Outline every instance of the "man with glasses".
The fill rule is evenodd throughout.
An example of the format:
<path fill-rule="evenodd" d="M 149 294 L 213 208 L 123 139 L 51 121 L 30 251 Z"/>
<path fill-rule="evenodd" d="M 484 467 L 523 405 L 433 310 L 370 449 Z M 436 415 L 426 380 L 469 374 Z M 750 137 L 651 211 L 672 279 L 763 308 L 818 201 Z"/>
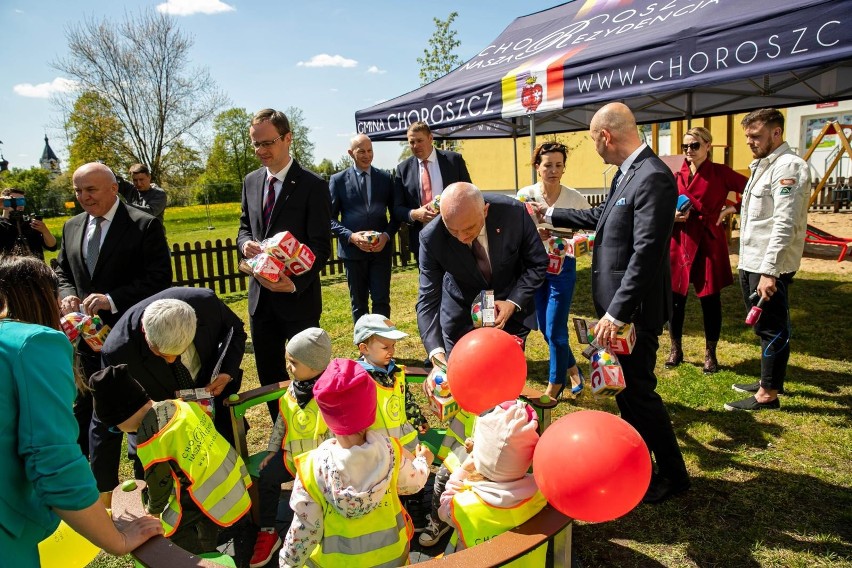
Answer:
<path fill-rule="evenodd" d="M 270 108 L 256 113 L 252 119 L 249 134 L 262 167 L 248 174 L 243 182 L 240 224 L 237 241 L 240 252 L 246 258 L 252 258 L 261 252 L 261 241 L 285 230 L 312 250 L 316 257 L 313 267 L 305 273 L 291 278 L 282 274 L 278 282 L 273 283 L 261 278 L 252 278 L 249 287 L 249 306 L 250 326 L 258 376 L 261 386 L 288 380 L 285 361 L 285 344 L 296 334 L 309 327 L 318 327 L 322 310 L 321 286 L 319 276 L 331 253 L 330 229 L 331 211 L 328 184 L 316 174 L 304 168 L 288 154 L 293 138 L 288 119 L 284 113 Z M 268 404 L 273 422 L 278 414 L 277 401 Z"/>

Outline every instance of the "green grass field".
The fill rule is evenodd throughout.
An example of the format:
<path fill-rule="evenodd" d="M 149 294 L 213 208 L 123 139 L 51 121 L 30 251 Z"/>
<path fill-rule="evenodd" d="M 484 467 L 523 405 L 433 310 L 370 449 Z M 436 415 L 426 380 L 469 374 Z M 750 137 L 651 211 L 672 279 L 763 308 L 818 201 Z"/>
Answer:
<path fill-rule="evenodd" d="M 577 523 L 573 543 L 584 567 L 780 567 L 852 566 L 852 362 L 849 349 L 852 344 L 852 284 L 846 276 L 800 272 L 791 291 L 793 328 L 792 353 L 782 410 L 751 414 L 726 412 L 721 405 L 742 396 L 729 389 L 732 383 L 754 381 L 760 369 L 758 340 L 742 322 L 745 314 L 738 291 L 732 285 L 723 292 L 725 319 L 718 355 L 723 371 L 707 377 L 701 371 L 704 344 L 699 304 L 694 298 L 689 301 L 684 342 L 687 363 L 671 371 L 661 365 L 669 347 L 666 335 L 661 340 L 657 370 L 660 394 L 666 402 L 694 484 L 689 493 L 658 506 L 641 505 L 620 520 L 601 524 Z M 169 209 L 166 213 L 169 242 L 235 237 L 240 206 L 236 204 L 210 206 L 215 231 L 208 231 L 204 207 Z M 417 336 L 415 305 L 417 290 L 416 268 L 394 271 L 392 285 L 392 317 L 396 325 L 413 336 L 397 343 L 397 359 L 415 365 L 425 357 Z M 335 356 L 354 357 L 347 285 L 339 276 L 324 280 L 322 326 L 332 335 Z M 539 333 L 533 332 L 528 343 L 529 384 L 542 390 L 546 384 L 548 351 Z M 589 258 L 580 258 L 572 315 L 593 316 L 590 292 Z M 585 394 L 574 401 L 561 402 L 555 412 L 556 417 L 585 408 L 618 412 L 613 400 Z M 271 424 L 264 410 L 253 408 L 250 442 L 256 451 L 265 446 Z M 129 558 L 115 559 L 102 554 L 91 566 L 100 568 L 133 566 Z M 237 314 L 247 319 L 247 300 L 244 294 L 223 297 Z M 246 355 L 244 389 L 257 386 L 253 357 Z M 61 220 L 53 219 L 47 223 L 59 235 Z M 123 475 L 132 475 L 128 464 L 124 464 Z M 571 342 L 578 359 L 581 351 Z"/>

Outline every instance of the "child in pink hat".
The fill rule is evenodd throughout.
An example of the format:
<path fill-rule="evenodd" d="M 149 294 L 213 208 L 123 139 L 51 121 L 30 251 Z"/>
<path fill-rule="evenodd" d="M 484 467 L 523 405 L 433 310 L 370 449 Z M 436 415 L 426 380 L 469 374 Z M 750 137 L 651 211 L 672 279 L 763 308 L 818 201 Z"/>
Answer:
<path fill-rule="evenodd" d="M 290 502 L 295 515 L 280 553 L 281 568 L 302 566 L 309 560 L 315 566 L 402 566 L 408 563 L 409 542 L 413 532 L 409 519 L 399 500 L 399 494 L 412 494 L 422 489 L 428 478 L 432 454 L 425 446 L 418 446 L 416 459 L 395 440 L 369 428 L 375 420 L 377 400 L 375 383 L 358 362 L 334 358 L 314 386 L 314 397 L 333 438 L 325 441 L 316 449 L 296 458 L 297 475 Z"/>
<path fill-rule="evenodd" d="M 521 524 L 538 513 L 547 503 L 537 486 L 533 477 L 528 471 L 532 463 L 534 450 L 539 438 L 537 417 L 534 410 L 522 400 L 503 403 L 490 412 L 479 417 L 474 431 L 472 451 L 461 467 L 454 471 L 447 483 L 438 513 L 441 518 L 455 529 L 446 550 L 447 554 L 484 542 Z M 526 554 L 517 565 L 530 566 L 545 566 L 546 545 Z"/>

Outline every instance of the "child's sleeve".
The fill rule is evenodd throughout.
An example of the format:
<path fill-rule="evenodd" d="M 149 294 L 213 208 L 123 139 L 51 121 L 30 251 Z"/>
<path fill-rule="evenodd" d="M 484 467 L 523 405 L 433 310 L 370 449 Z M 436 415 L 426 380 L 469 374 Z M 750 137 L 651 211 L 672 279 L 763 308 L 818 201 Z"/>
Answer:
<path fill-rule="evenodd" d="M 279 413 L 270 436 L 268 447 L 268 452 L 276 452 L 281 449 L 286 430 L 285 424 L 281 414 Z"/>
<path fill-rule="evenodd" d="M 459 467 L 452 473 L 445 486 L 444 491 L 440 497 L 440 504 L 438 510 L 438 514 L 439 518 L 455 528 L 457 528 L 454 524 L 452 518 L 452 503 L 454 495 L 463 487 L 463 479 L 467 476 L 467 472 L 463 468 Z"/>
<path fill-rule="evenodd" d="M 297 475 L 294 483 L 290 500 L 290 507 L 294 512 L 294 516 L 279 555 L 280 568 L 300 567 L 304 565 L 316 546 L 321 542 L 323 535 L 323 514 L 321 506 L 313 500 Z"/>
<path fill-rule="evenodd" d="M 150 514 L 159 516 L 165 509 L 168 502 L 169 498 L 173 492 L 174 480 L 172 476 L 172 472 L 169 462 L 160 462 L 153 465 L 145 471 L 145 481 L 147 485 L 147 499 L 146 510 Z"/>
<path fill-rule="evenodd" d="M 397 484 L 397 492 L 401 495 L 410 495 L 416 493 L 422 489 L 425 485 L 430 473 L 430 469 L 425 457 L 422 456 L 414 458 L 408 450 L 403 449 Z"/>

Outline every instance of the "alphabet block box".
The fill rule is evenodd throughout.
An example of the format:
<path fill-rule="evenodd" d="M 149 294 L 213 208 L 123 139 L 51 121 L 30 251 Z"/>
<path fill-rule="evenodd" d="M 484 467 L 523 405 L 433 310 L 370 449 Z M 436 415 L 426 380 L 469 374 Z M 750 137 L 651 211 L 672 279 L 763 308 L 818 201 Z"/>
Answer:
<path fill-rule="evenodd" d="M 301 243 L 288 231 L 283 231 L 272 236 L 262 242 L 261 247 L 264 252 L 273 256 L 280 260 L 285 261 L 295 255 Z"/>
<path fill-rule="evenodd" d="M 423 383 L 423 390 L 428 402 L 430 409 L 437 418 L 443 422 L 447 422 L 451 419 L 459 412 L 460 408 L 450 392 L 446 374 L 437 367 L 434 367 Z"/>
<path fill-rule="evenodd" d="M 626 386 L 622 369 L 616 357 L 605 350 L 599 350 L 591 357 L 591 367 L 590 380 L 592 392 L 597 395 L 614 396 L 623 390 Z"/>
<path fill-rule="evenodd" d="M 631 353 L 636 341 L 636 333 L 633 324 L 627 324 L 622 326 L 617 335 L 615 340 L 609 345 L 608 350 L 615 355 L 627 355 Z M 574 327 L 577 334 L 578 340 L 581 344 L 590 344 L 597 348 L 602 348 L 603 346 L 597 345 L 594 339 L 596 334 L 592 331 L 599 321 L 593 321 L 589 322 L 581 318 L 573 318 Z"/>

